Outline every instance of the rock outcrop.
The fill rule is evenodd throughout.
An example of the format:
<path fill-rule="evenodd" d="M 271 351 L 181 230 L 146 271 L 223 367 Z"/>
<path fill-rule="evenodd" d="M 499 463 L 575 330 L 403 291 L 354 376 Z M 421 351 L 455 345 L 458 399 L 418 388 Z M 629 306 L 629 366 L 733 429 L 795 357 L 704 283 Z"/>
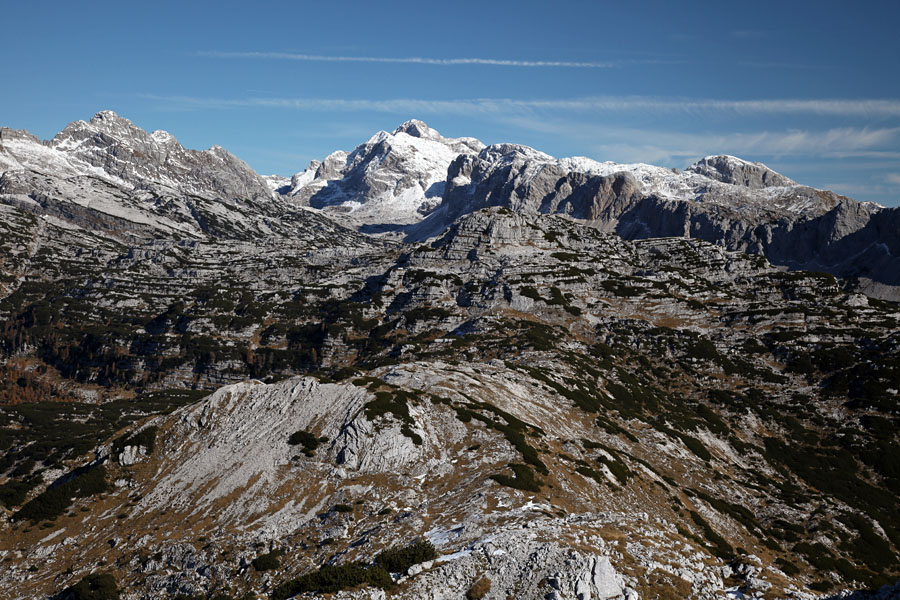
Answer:
<path fill-rule="evenodd" d="M 708 156 L 690 166 L 687 170 L 721 182 L 732 184 L 754 189 L 773 187 L 796 186 L 796 182 L 770 169 L 760 162 L 750 162 L 728 155 L 718 155 L 716 156 Z"/>

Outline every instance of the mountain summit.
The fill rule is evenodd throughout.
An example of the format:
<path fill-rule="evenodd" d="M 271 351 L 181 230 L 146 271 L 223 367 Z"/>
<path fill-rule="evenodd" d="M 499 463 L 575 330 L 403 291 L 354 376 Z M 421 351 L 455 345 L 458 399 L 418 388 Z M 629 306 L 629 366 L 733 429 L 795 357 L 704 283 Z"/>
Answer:
<path fill-rule="evenodd" d="M 266 233 L 296 231 L 298 207 L 273 193 L 267 182 L 242 161 L 218 145 L 203 151 L 184 149 L 169 132 L 159 131 L 148 133 L 112 111 L 101 111 L 88 121 L 74 121 L 50 141 L 41 141 L 27 133 L 3 129 L 0 134 L 0 198 L 6 203 L 92 228 L 98 226 L 119 238 L 142 237 L 198 238 L 212 236 L 244 238 Z"/>
<path fill-rule="evenodd" d="M 380 131 L 349 154 L 337 153 L 293 176 L 288 196 L 302 203 L 330 213 L 343 215 L 344 222 L 379 229 L 415 223 L 436 206 L 443 194 L 448 165 L 458 156 L 478 153 L 485 145 L 472 138 L 445 138 L 421 121 L 409 120 L 391 133 Z"/>
<path fill-rule="evenodd" d="M 755 189 L 774 187 L 797 186 L 796 182 L 770 169 L 760 162 L 749 162 L 730 155 L 718 155 L 716 156 L 708 156 L 688 167 L 688 171 L 694 172 L 719 181 Z"/>
<path fill-rule="evenodd" d="M 172 135 L 163 131 L 148 133 L 112 111 L 100 111 L 89 122 L 77 121 L 69 125 L 49 142 L 49 147 L 63 153 L 71 160 L 77 161 L 135 187 L 146 187 L 153 184 L 176 189 L 182 193 L 229 199 L 259 200 L 271 197 L 268 187 L 248 165 L 220 147 L 215 146 L 205 151 L 188 150 L 182 147 Z"/>

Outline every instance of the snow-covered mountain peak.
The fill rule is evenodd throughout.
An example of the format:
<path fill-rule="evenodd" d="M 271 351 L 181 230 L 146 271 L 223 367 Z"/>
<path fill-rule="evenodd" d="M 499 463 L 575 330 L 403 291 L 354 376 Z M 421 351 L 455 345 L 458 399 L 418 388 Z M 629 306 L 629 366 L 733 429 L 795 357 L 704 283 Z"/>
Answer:
<path fill-rule="evenodd" d="M 209 148 L 208 152 L 220 158 L 231 156 L 233 156 L 228 150 L 223 147 L 219 145 L 214 145 Z"/>
<path fill-rule="evenodd" d="M 430 127 L 422 121 L 415 119 L 411 119 L 398 126 L 393 133 L 395 134 L 404 133 L 413 137 L 440 140 L 443 138 L 438 131 Z"/>
<path fill-rule="evenodd" d="M 166 131 L 162 130 L 154 130 L 150 135 L 152 139 L 156 142 L 161 145 L 179 145 L 177 139 L 173 135 Z"/>
<path fill-rule="evenodd" d="M 688 167 L 687 171 L 697 173 L 724 183 L 739 185 L 755 189 L 772 187 L 795 186 L 796 182 L 778 173 L 759 162 L 752 162 L 729 155 L 709 155 Z"/>
<path fill-rule="evenodd" d="M 484 148 L 484 144 L 473 138 L 445 138 L 421 121 L 413 119 L 402 124 L 392 132 L 380 131 L 349 153 L 334 153 L 326 158 L 321 165 L 315 164 L 293 176 L 290 195 L 301 203 L 343 214 L 352 213 L 352 219 L 367 223 L 376 222 L 380 224 L 406 224 L 415 222 L 434 208 L 441 199 L 450 163 L 460 155 L 475 155 Z"/>
<path fill-rule="evenodd" d="M 30 196 L 37 189 L 43 203 L 72 217 L 79 225 L 99 219 L 117 231 L 129 231 L 128 235 L 145 235 L 149 232 L 197 237 L 213 231 L 215 235 L 241 235 L 251 221 L 244 210 L 250 204 L 261 200 L 269 211 L 273 194 L 270 184 L 239 159 L 220 147 L 205 151 L 184 149 L 170 133 L 160 130 L 149 133 L 112 111 L 100 111 L 90 119 L 72 122 L 51 140 L 43 142 L 26 132 L 0 131 L 0 173 L 4 179 L 0 193 L 9 201 L 34 206 Z"/>
<path fill-rule="evenodd" d="M 100 110 L 91 118 L 90 123 L 96 125 L 102 123 L 112 123 L 134 125 L 131 121 L 120 116 L 112 110 Z"/>
<path fill-rule="evenodd" d="M 261 177 L 266 183 L 271 191 L 275 194 L 284 194 L 290 191 L 292 178 L 289 178 L 275 174 L 263 175 Z"/>
<path fill-rule="evenodd" d="M 97 113 L 86 124 L 82 121 L 75 123 L 77 129 L 84 129 L 84 125 L 93 133 L 99 132 L 116 138 L 122 140 L 131 138 L 142 140 L 150 137 L 148 133 L 127 119 L 110 110 L 104 110 Z"/>
<path fill-rule="evenodd" d="M 23 130 L 17 130 L 5 127 L 0 127 L 0 148 L 15 143 L 35 144 L 40 145 L 42 144 L 41 140 L 27 131 Z"/>
<path fill-rule="evenodd" d="M 122 145 L 130 147 L 153 145 L 158 145 L 152 136 L 130 121 L 109 110 L 97 112 L 89 121 L 78 120 L 69 124 L 49 142 L 50 146 L 60 150 L 80 154 L 85 150 L 85 146 L 95 149 L 99 146 L 108 147 L 115 145 Z"/>

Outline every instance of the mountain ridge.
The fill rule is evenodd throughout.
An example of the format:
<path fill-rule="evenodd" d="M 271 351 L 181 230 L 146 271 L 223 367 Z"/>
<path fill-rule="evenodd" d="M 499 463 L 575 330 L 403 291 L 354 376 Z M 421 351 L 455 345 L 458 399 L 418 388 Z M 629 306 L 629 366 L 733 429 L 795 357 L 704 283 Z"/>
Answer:
<path fill-rule="evenodd" d="M 126 224 L 130 236 L 143 227 L 164 228 L 167 235 L 254 235 L 251 230 L 287 233 L 290 229 L 272 225 L 280 220 L 294 221 L 306 214 L 298 209 L 310 207 L 343 226 L 417 243 L 442 232 L 459 216 L 491 205 L 544 213 L 561 213 L 632 239 L 677 235 L 695 236 L 732 249 L 764 254 L 772 262 L 789 268 L 822 270 L 855 282 L 866 293 L 887 299 L 900 299 L 900 259 L 895 244 L 899 211 L 803 186 L 761 164 L 725 155 L 707 155 L 683 171 L 642 164 L 602 163 L 582 157 L 558 159 L 516 143 L 485 146 L 473 138 L 446 138 L 415 118 L 400 125 L 393 133 L 379 132 L 351 152 L 337 151 L 289 178 L 259 176 L 243 162 L 217 146 L 205 151 L 184 150 L 171 134 L 159 131 L 149 134 L 110 111 L 102 111 L 88 122 L 75 121 L 47 143 L 5 128 L 1 138 L 0 159 L 5 166 L 0 191 L 7 202 L 26 197 L 33 188 L 46 198 L 54 195 L 27 173 L 48 170 L 78 178 L 89 188 L 96 188 L 95 176 L 113 187 L 94 190 L 98 198 L 110 197 L 93 208 L 129 204 L 137 213 L 112 214 L 113 218 L 127 217 L 141 225 Z M 190 198 L 202 196 L 199 208 Z"/>

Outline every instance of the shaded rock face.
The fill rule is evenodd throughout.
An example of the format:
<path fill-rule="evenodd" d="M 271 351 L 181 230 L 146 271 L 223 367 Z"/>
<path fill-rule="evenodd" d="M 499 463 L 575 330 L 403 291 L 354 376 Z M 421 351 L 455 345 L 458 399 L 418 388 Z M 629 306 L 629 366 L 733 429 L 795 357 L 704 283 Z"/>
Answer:
<path fill-rule="evenodd" d="M 606 223 L 615 219 L 627 207 L 633 204 L 640 195 L 640 185 L 630 173 L 622 172 L 607 176 L 592 176 L 579 173 L 571 173 L 557 181 L 553 192 L 543 198 L 539 212 L 553 214 L 565 214 L 575 218 Z"/>
<path fill-rule="evenodd" d="M 24 130 L 17 130 L 6 127 L 0 127 L 0 143 L 8 143 L 17 140 L 24 140 L 33 143 L 39 144 L 40 140 L 35 136 Z"/>
<path fill-rule="evenodd" d="M 765 255 L 772 263 L 790 268 L 829 272 L 840 277 L 859 278 L 893 287 L 900 285 L 900 265 L 897 240 L 900 211 L 896 209 L 879 209 L 844 198 L 838 200 L 833 208 L 822 214 L 797 218 L 777 213 L 762 221 L 750 218 L 728 207 L 716 206 L 704 207 L 685 202 L 650 197 L 642 199 L 618 216 L 615 231 L 624 238 L 634 240 L 646 238 L 676 236 L 693 237 L 720 244 L 730 249 Z M 874 295 L 887 299 L 900 299 L 900 290 L 880 286 Z"/>
<path fill-rule="evenodd" d="M 714 207 L 728 208 L 746 214 L 746 218 L 765 219 L 773 212 L 821 213 L 834 205 L 833 199 L 820 197 L 815 191 L 801 186 L 757 163 L 748 163 L 732 157 L 712 157 L 705 160 L 724 171 L 728 168 L 743 169 L 749 174 L 758 172 L 767 185 L 756 186 L 751 176 L 724 175 L 702 162 L 683 173 L 645 165 L 618 165 L 614 163 L 600 163 L 587 159 L 556 159 L 527 147 L 510 144 L 498 144 L 486 148 L 477 155 L 460 156 L 450 165 L 441 213 L 430 218 L 436 228 L 441 220 L 448 222 L 462 214 L 490 206 L 502 206 L 518 211 L 566 214 L 612 227 L 623 212 L 646 198 L 690 202 L 698 212 Z M 778 190 L 770 197 L 752 191 L 762 187 L 791 188 Z"/>
<path fill-rule="evenodd" d="M 729 211 L 747 221 L 769 221 L 792 212 L 820 214 L 836 203 L 830 198 L 822 198 L 813 190 L 796 185 L 788 179 L 753 163 L 740 162 L 749 168 L 764 169 L 769 186 L 795 186 L 788 190 L 780 190 L 771 202 L 753 192 L 754 186 L 710 178 L 701 168 L 681 174 L 646 165 L 618 165 L 581 159 L 556 159 L 522 146 L 501 144 L 488 147 L 476 156 L 459 156 L 449 167 L 444 198 L 439 210 L 419 226 L 410 229 L 412 238 L 426 235 L 463 214 L 491 206 L 502 206 L 517 211 L 562 214 L 593 222 L 603 229 L 615 229 L 620 218 L 624 221 L 623 230 L 640 231 L 635 225 L 643 225 L 646 237 L 664 235 L 649 224 L 655 222 L 671 223 L 671 217 L 653 218 L 648 212 L 663 205 L 669 210 L 678 203 L 686 203 L 693 213 L 716 212 L 721 215 Z M 636 208 L 649 198 L 650 204 Z M 631 209 L 632 214 L 621 217 Z"/>

